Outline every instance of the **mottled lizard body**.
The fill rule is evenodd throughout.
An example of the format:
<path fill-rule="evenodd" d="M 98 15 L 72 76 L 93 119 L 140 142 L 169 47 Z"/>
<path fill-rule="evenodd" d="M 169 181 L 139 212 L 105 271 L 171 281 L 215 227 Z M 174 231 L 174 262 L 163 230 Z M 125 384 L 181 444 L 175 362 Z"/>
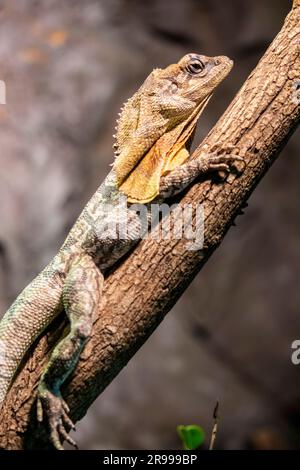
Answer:
<path fill-rule="evenodd" d="M 70 322 L 70 333 L 56 345 L 46 369 L 41 378 L 38 390 L 37 411 L 38 421 L 47 420 L 53 445 L 58 449 L 62 449 L 62 442 L 66 440 L 75 445 L 67 433 L 74 426 L 68 415 L 69 410 L 60 393 L 61 386 L 74 369 L 83 348 L 91 333 L 92 325 L 100 303 L 105 270 L 112 266 L 138 242 L 146 229 L 143 225 L 135 206 L 144 204 L 148 208 L 150 202 L 164 200 L 181 191 L 199 176 L 211 171 L 230 171 L 230 167 L 239 157 L 231 155 L 208 155 L 194 160 L 190 159 L 188 151 L 198 118 L 218 84 L 226 77 L 233 64 L 227 57 L 209 57 L 189 53 L 177 63 L 163 69 L 154 70 L 133 97 L 125 104 L 118 122 L 115 147 L 116 155 L 112 170 L 83 210 L 58 253 L 48 265 L 24 290 L 6 313 L 0 323 L 0 407 L 3 402 L 22 358 L 33 342 L 64 308 Z"/>

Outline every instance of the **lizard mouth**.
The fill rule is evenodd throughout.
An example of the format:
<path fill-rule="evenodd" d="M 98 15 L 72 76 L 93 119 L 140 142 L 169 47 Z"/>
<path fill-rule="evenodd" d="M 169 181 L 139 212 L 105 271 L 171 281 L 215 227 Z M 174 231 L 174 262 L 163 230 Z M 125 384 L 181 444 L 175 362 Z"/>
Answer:
<path fill-rule="evenodd" d="M 186 147 L 187 142 L 192 138 L 199 117 L 212 95 L 208 95 L 195 109 L 194 111 L 186 121 L 180 123 L 167 133 L 163 134 L 135 165 L 124 182 L 123 181 L 119 188 L 126 196 L 129 203 L 137 203 L 142 204 L 149 203 L 159 195 L 159 184 L 162 175 L 166 174 L 186 162 L 189 157 L 189 153 Z"/>

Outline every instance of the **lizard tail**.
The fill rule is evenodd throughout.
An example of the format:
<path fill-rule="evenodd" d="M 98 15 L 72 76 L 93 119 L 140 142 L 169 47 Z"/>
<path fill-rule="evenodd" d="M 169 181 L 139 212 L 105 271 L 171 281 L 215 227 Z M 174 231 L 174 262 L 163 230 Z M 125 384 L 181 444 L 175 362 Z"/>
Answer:
<path fill-rule="evenodd" d="M 5 314 L 3 318 L 0 322 L 0 409 L 2 405 L 15 374 L 25 354 L 34 341 L 53 320 L 61 310 L 61 296 L 62 288 L 61 281 L 56 273 L 51 273 L 47 268 L 28 285 L 23 291 Z"/>

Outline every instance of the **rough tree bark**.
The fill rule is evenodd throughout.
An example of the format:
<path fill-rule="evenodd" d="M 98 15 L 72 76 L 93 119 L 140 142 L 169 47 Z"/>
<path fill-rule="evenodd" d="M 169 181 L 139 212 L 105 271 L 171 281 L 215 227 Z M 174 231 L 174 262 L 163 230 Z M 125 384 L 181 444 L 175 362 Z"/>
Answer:
<path fill-rule="evenodd" d="M 71 409 L 71 417 L 76 421 L 83 417 L 90 405 L 126 364 L 158 325 L 220 243 L 244 204 L 264 174 L 273 162 L 299 122 L 300 114 L 300 62 L 299 58 L 300 44 L 300 0 L 294 0 L 293 7 L 286 20 L 282 29 L 217 124 L 194 153 L 195 157 L 214 148 L 221 150 L 231 145 L 245 158 L 246 168 L 240 177 L 230 175 L 225 182 L 207 180 L 198 182 L 182 197 L 180 204 L 203 204 L 205 216 L 205 237 L 204 248 L 199 251 L 189 251 L 186 240 L 144 240 L 107 278 L 102 302 L 92 336 L 74 373 L 62 391 Z M 1 414 L 0 433 L 0 447 L 8 449 L 44 448 L 48 446 L 44 428 L 37 425 L 35 414 L 35 396 L 39 377 L 53 346 L 66 327 L 65 316 L 61 315 L 42 338 L 35 344 L 25 361 L 8 396 Z"/>

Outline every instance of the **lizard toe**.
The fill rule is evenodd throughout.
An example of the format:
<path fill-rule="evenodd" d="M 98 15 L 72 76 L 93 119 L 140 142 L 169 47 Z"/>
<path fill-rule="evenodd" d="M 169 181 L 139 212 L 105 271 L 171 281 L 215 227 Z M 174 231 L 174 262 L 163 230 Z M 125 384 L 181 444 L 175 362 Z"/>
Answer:
<path fill-rule="evenodd" d="M 76 427 L 75 425 L 66 412 L 63 409 L 62 415 L 62 419 L 65 425 L 66 425 L 71 429 L 75 431 L 76 431 Z"/>
<path fill-rule="evenodd" d="M 43 408 L 42 403 L 40 398 L 38 398 L 37 401 L 37 419 L 40 424 L 43 420 Z"/>
<path fill-rule="evenodd" d="M 63 425 L 64 424 L 60 424 L 58 427 L 59 434 L 60 434 L 63 439 L 64 440 L 65 440 L 71 445 L 77 449 L 78 449 L 78 447 L 74 439 L 69 436 L 69 435 Z"/>
<path fill-rule="evenodd" d="M 55 424 L 52 428 L 50 425 L 50 439 L 52 443 L 56 450 L 64 450 L 61 440 L 58 430 L 58 428 Z"/>

